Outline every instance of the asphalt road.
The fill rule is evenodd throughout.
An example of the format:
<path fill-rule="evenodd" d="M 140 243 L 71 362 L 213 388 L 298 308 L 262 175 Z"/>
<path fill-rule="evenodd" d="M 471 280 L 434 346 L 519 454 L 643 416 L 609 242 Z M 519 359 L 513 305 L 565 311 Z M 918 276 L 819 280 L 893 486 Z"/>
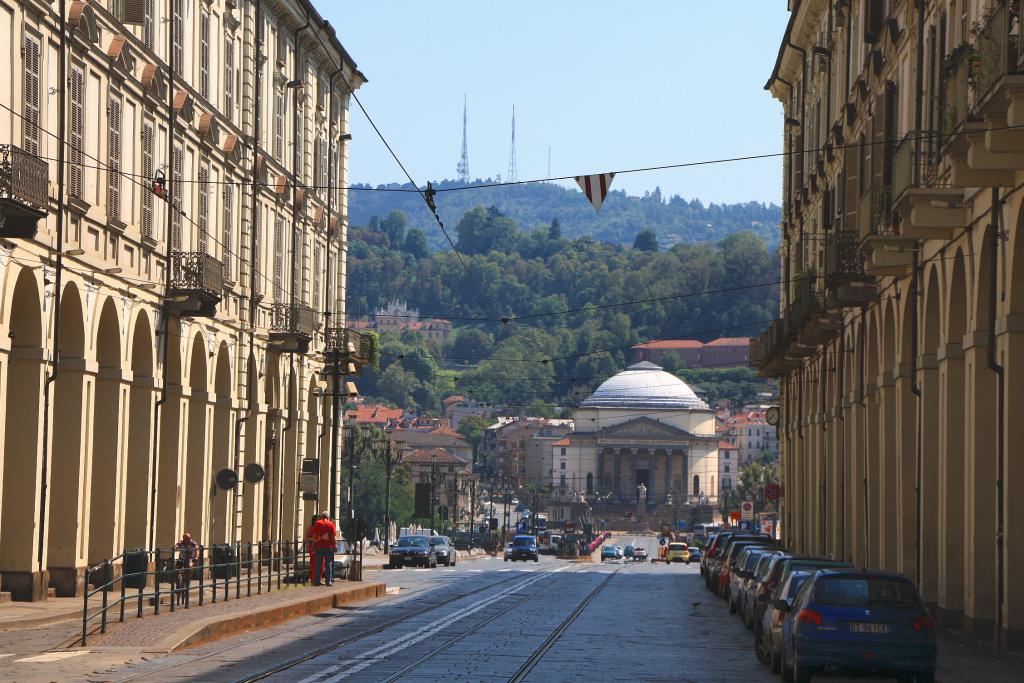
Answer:
<path fill-rule="evenodd" d="M 697 566 L 625 562 L 573 563 L 542 556 L 540 563 L 505 563 L 498 557 L 435 570 L 405 569 L 379 575 L 399 593 L 385 600 L 294 620 L 280 626 L 172 655 L 104 667 L 89 666 L 85 681 L 285 681 L 289 683 L 325 683 L 329 681 L 553 681 L 628 678 L 647 681 L 776 681 L 752 656 L 749 633 L 704 591 Z M 611 539 L 623 546 L 637 539 L 656 555 L 654 537 Z"/>

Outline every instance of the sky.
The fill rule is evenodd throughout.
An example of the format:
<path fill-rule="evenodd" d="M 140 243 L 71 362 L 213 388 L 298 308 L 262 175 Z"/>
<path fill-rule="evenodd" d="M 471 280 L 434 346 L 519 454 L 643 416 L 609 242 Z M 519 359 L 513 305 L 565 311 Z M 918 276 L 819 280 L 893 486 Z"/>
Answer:
<path fill-rule="evenodd" d="M 551 176 L 579 175 L 782 151 L 783 109 L 763 88 L 771 72 L 788 17 L 785 0 L 651 0 L 624 2 L 605 0 L 547 0 L 414 2 L 410 0 L 313 0 L 369 81 L 356 94 L 417 183 L 455 177 L 461 150 L 463 97 L 468 101 L 468 153 L 471 178 L 506 177 L 509 165 L 512 110 L 515 106 L 518 180 L 545 178 Z M 638 195 L 660 186 L 663 194 L 711 202 L 781 202 L 781 158 L 617 175 L 612 186 Z M 354 102 L 350 114 L 351 142 L 349 164 L 350 182 L 375 184 L 405 181 L 402 173 Z"/>

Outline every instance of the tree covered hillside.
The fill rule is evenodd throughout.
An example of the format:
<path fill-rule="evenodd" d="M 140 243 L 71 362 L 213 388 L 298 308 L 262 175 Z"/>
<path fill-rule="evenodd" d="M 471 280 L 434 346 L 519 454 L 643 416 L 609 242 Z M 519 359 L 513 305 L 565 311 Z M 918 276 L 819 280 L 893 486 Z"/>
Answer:
<path fill-rule="evenodd" d="M 453 223 L 451 233 L 462 257 L 450 251 L 427 252 L 421 230 L 409 228 L 404 215 L 396 211 L 366 227 L 351 227 L 348 269 L 348 314 L 355 318 L 397 298 L 425 315 L 452 320 L 456 330 L 445 349 L 430 349 L 418 334 L 383 335 L 380 371 L 366 370 L 358 380 L 361 394 L 386 399 L 412 410 L 437 410 L 445 391 L 467 394 L 487 402 L 526 406 L 540 401 L 564 405 L 629 364 L 632 345 L 649 339 L 678 338 L 714 339 L 720 336 L 751 336 L 761 332 L 777 304 L 778 258 L 755 232 L 734 232 L 714 244 L 681 244 L 664 251 L 653 251 L 639 239 L 637 248 L 600 242 L 589 237 L 567 238 L 558 220 L 527 231 L 495 207 L 475 206 Z"/>
<path fill-rule="evenodd" d="M 703 205 L 699 199 L 689 201 L 678 196 L 664 197 L 658 189 L 641 197 L 614 190 L 609 193 L 600 212 L 596 213 L 579 190 L 552 183 L 536 183 L 486 188 L 460 189 L 465 186 L 455 181 L 443 181 L 435 185 L 438 212 L 449 231 L 470 208 L 479 205 L 496 207 L 523 228 L 549 225 L 555 217 L 560 221 L 564 237 L 573 238 L 588 235 L 597 241 L 631 245 L 637 233 L 645 229 L 652 229 L 663 248 L 683 243 L 716 242 L 736 231 L 750 231 L 758 235 L 772 248 L 778 246 L 780 213 L 779 206 L 756 203 Z M 410 226 L 422 230 L 431 249 L 449 249 L 448 244 L 420 196 L 413 192 L 381 192 L 355 189 L 349 192 L 349 212 L 351 225 L 368 225 L 373 216 L 384 217 L 393 210 L 401 210 L 408 218 Z M 380 188 L 411 189 L 411 185 L 391 184 Z M 356 185 L 355 188 L 370 188 L 370 185 Z M 488 179 L 476 183 L 492 182 Z"/>

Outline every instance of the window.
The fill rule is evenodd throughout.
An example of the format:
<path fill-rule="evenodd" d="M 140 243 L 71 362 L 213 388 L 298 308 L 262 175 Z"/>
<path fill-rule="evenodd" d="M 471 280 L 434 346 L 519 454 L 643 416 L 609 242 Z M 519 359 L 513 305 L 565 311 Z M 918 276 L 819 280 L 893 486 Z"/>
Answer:
<path fill-rule="evenodd" d="M 724 468 L 724 472 L 729 473 L 730 471 L 730 465 L 725 465 Z"/>
<path fill-rule="evenodd" d="M 283 89 L 277 89 L 275 97 L 276 102 L 275 109 L 272 148 L 274 157 L 280 159 L 283 154 L 283 145 L 285 120 L 286 97 Z"/>
<path fill-rule="evenodd" d="M 144 0 L 143 40 L 146 47 L 152 50 L 155 44 L 154 27 L 154 0 Z"/>
<path fill-rule="evenodd" d="M 142 131 L 142 174 L 146 183 L 151 183 L 154 176 L 154 127 L 152 122 L 144 120 Z M 153 208 L 154 196 L 148 187 L 142 194 L 141 227 L 143 237 L 152 238 L 153 230 Z"/>
<path fill-rule="evenodd" d="M 200 165 L 199 174 L 198 221 L 199 239 L 198 250 L 204 253 L 208 253 L 209 207 L 209 168 L 205 162 Z"/>
<path fill-rule="evenodd" d="M 235 54 L 235 48 L 234 41 L 228 36 L 226 36 L 224 46 L 224 77 L 225 97 L 224 101 L 225 113 L 229 119 L 233 119 L 235 94 L 234 70 Z"/>
<path fill-rule="evenodd" d="M 71 79 L 70 153 L 69 174 L 70 178 L 69 193 L 73 196 L 81 198 L 83 194 L 83 156 L 85 125 L 84 111 L 85 95 L 85 76 L 83 70 L 78 66 L 72 68 Z"/>
<path fill-rule="evenodd" d="M 233 246 L 233 232 L 234 186 L 229 182 L 224 183 L 223 190 L 223 234 L 222 241 L 224 272 L 224 277 L 230 280 L 232 277 L 232 269 L 231 265 L 233 257 L 232 250 Z"/>
<path fill-rule="evenodd" d="M 560 474 L 560 487 L 565 489 L 566 485 L 566 475 L 562 474 L 561 476 Z"/>
<path fill-rule="evenodd" d="M 318 241 L 314 244 L 313 263 L 313 308 L 319 312 L 321 308 L 321 280 L 322 258 L 322 247 Z"/>
<path fill-rule="evenodd" d="M 33 155 L 39 155 L 40 97 L 40 43 L 37 38 L 26 35 L 24 43 L 24 106 L 23 129 L 23 145 L 26 152 Z"/>
<path fill-rule="evenodd" d="M 284 300 L 283 277 L 283 265 L 284 235 L 285 227 L 283 218 L 278 215 L 275 219 L 274 244 L 273 267 L 273 274 L 274 296 L 276 301 L 280 303 Z"/>
<path fill-rule="evenodd" d="M 202 97 L 208 100 L 210 95 L 209 90 L 210 43 L 210 14 L 204 10 L 201 15 L 200 58 L 199 90 Z"/>
<path fill-rule="evenodd" d="M 121 197 L 121 176 L 120 171 L 122 120 L 122 100 L 120 94 L 111 91 L 108 109 L 108 145 L 107 196 L 107 217 L 120 221 L 121 213 L 120 201 Z"/>
<path fill-rule="evenodd" d="M 173 6 L 172 29 L 172 64 L 173 72 L 177 75 L 181 75 L 183 71 L 184 52 L 183 47 L 184 21 L 183 20 L 183 0 L 172 0 Z"/>
<path fill-rule="evenodd" d="M 180 144 L 175 144 L 173 154 L 172 175 L 170 193 L 172 200 L 171 210 L 172 214 L 172 223 L 171 244 L 172 250 L 178 251 L 182 250 L 182 192 L 180 191 L 183 179 L 183 150 Z"/>
<path fill-rule="evenodd" d="M 731 457 L 730 451 L 726 450 L 723 453 L 723 455 L 724 459 L 729 460 Z"/>
<path fill-rule="evenodd" d="M 560 468 L 561 470 L 565 470 L 566 468 L 566 463 L 565 461 L 561 461 L 560 464 Z"/>

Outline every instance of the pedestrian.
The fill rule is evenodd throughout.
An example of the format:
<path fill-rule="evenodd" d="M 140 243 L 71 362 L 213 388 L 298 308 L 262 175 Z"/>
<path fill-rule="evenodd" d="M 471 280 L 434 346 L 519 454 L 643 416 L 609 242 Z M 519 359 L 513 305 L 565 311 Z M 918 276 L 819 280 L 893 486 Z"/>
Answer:
<path fill-rule="evenodd" d="M 331 585 L 333 581 L 333 567 L 337 530 L 328 513 L 323 511 L 320 519 L 314 526 L 314 536 L 316 572 L 314 576 L 314 585 L 321 585 L 321 581 L 326 585 Z"/>
<path fill-rule="evenodd" d="M 317 513 L 312 515 L 310 525 L 306 531 L 305 538 L 306 547 L 309 560 L 309 581 L 313 582 L 316 575 L 315 541 L 316 527 L 317 522 L 321 519 L 321 514 Z"/>
<path fill-rule="evenodd" d="M 198 545 L 186 531 L 179 542 L 175 545 L 175 549 L 177 557 L 175 563 L 175 600 L 177 604 L 188 603 L 188 589 L 190 585 L 192 574 L 198 555 Z"/>

